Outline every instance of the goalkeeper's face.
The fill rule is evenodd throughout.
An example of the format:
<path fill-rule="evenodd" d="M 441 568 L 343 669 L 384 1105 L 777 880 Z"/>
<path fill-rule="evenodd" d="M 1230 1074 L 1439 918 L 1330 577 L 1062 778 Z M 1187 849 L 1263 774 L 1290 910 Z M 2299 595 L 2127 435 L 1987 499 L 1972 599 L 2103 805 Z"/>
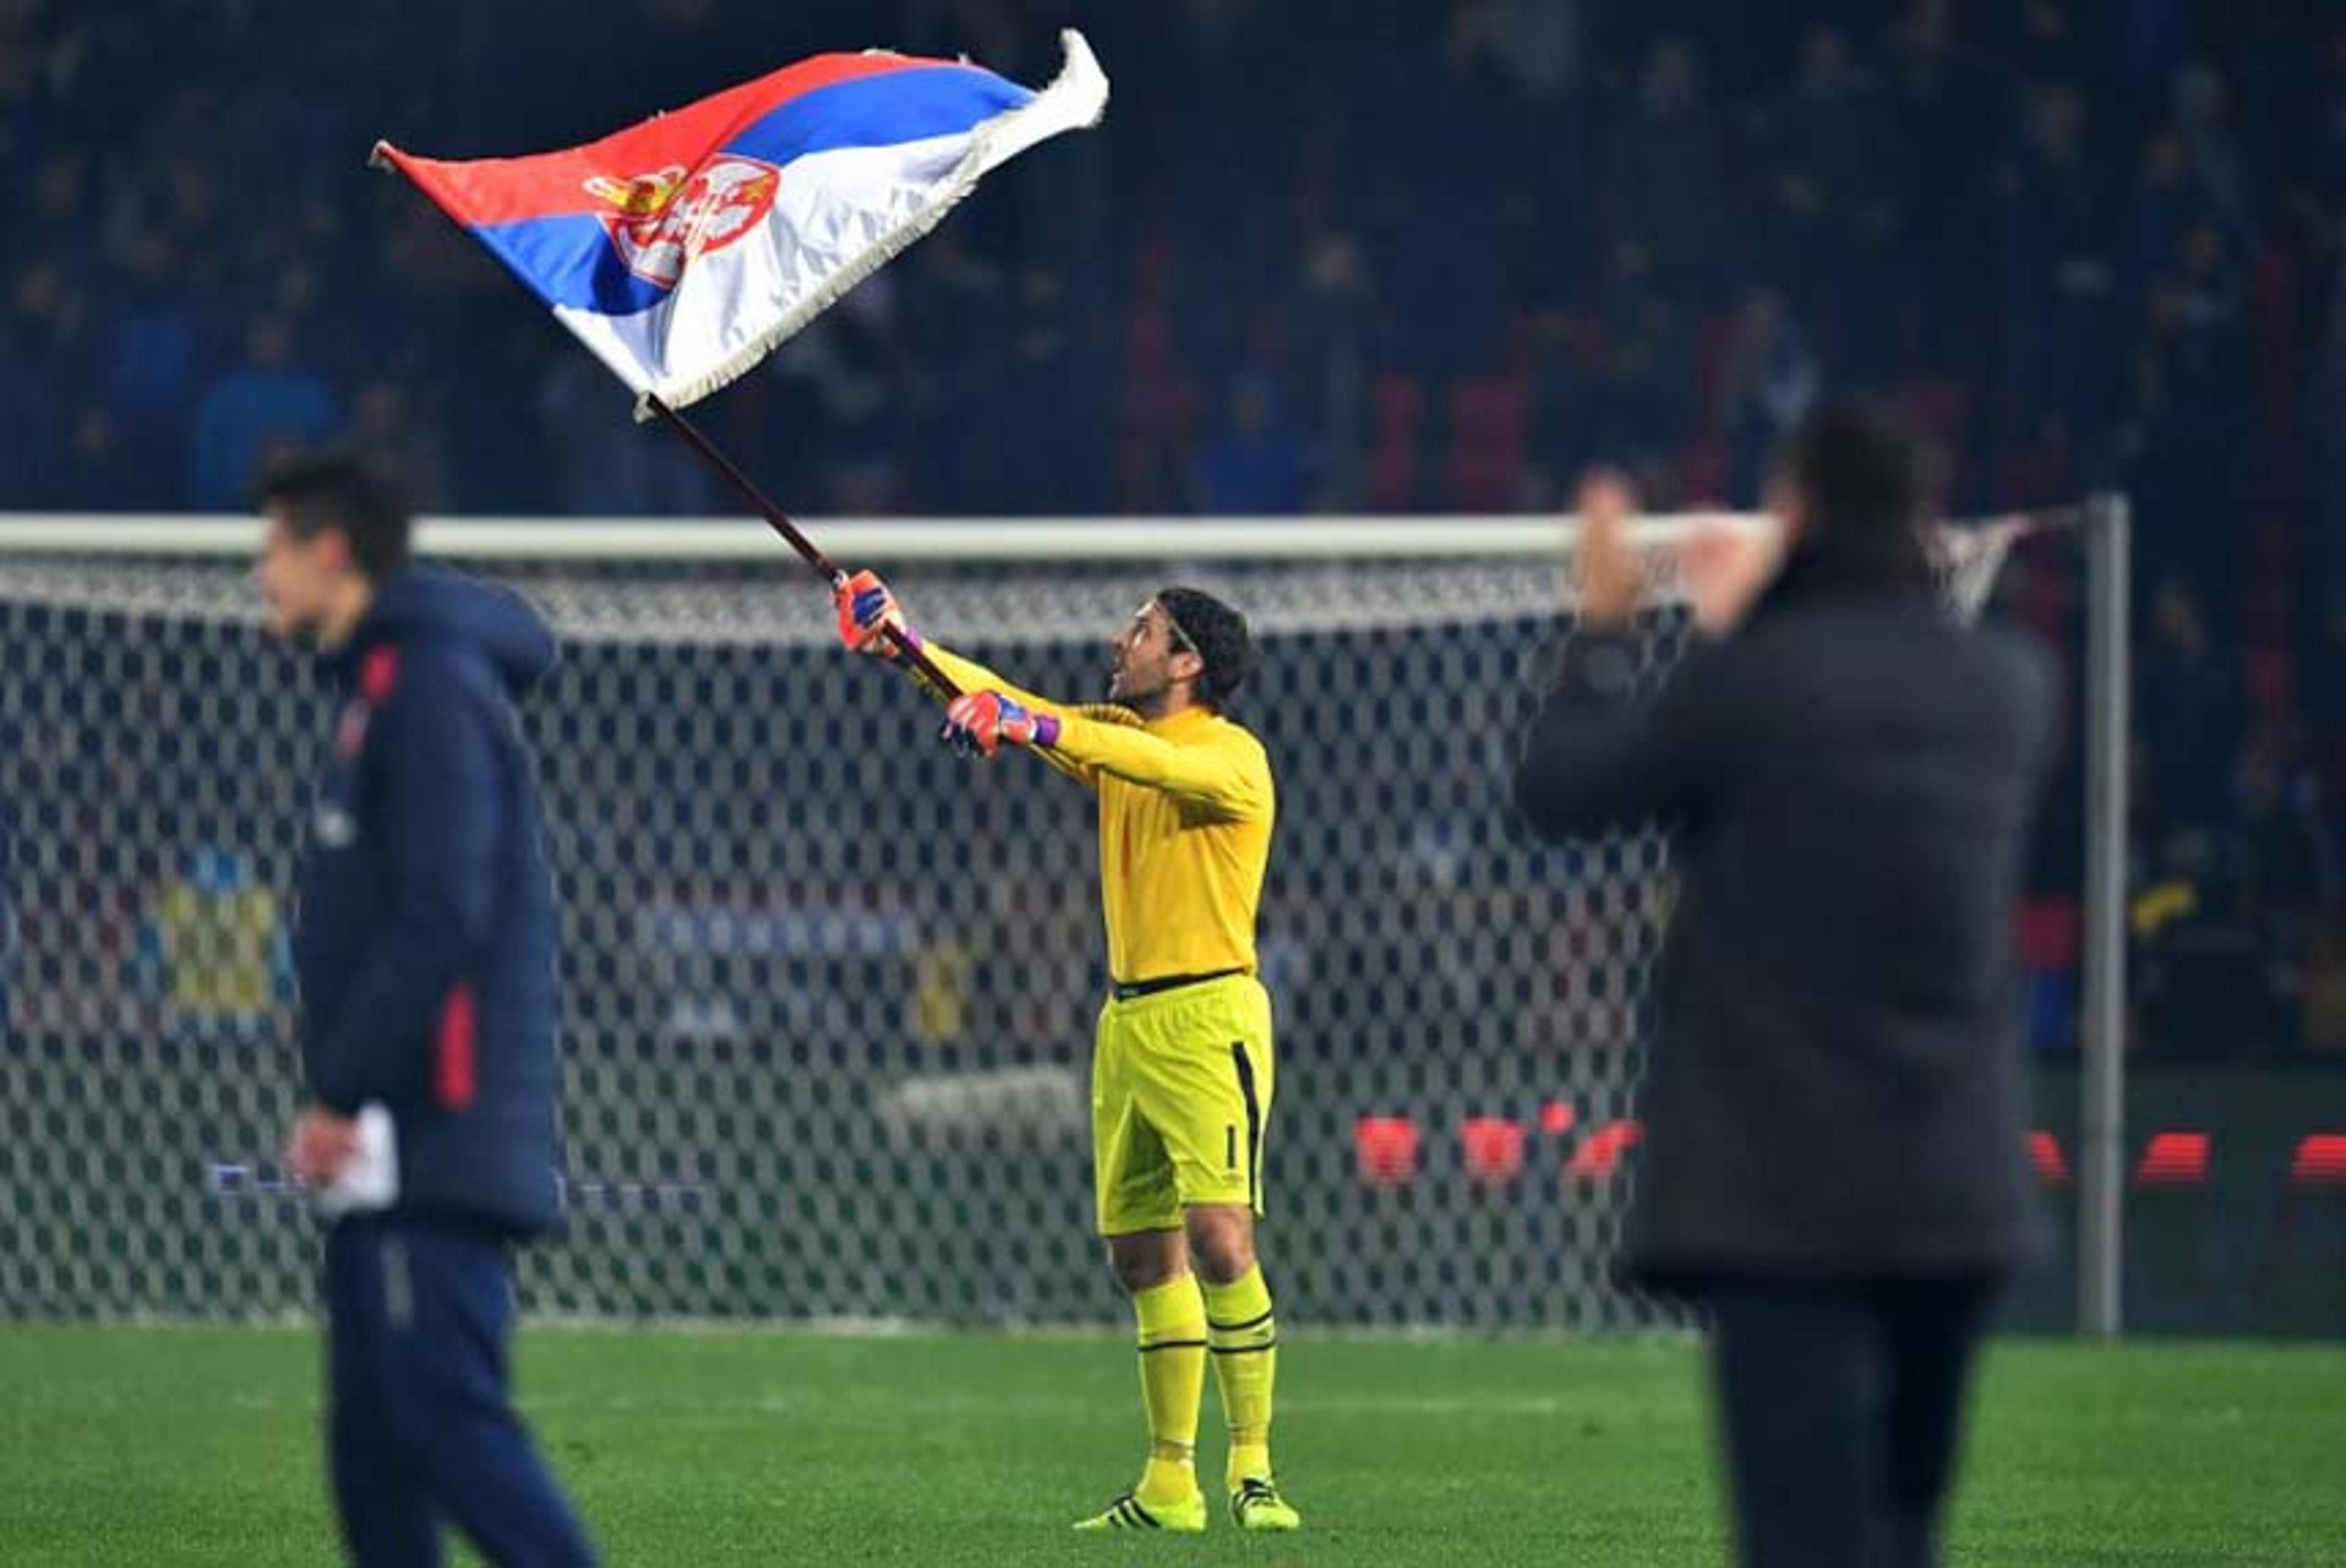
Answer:
<path fill-rule="evenodd" d="M 1113 659 L 1109 689 L 1110 700 L 1146 714 L 1160 711 L 1178 683 L 1195 678 L 1198 658 L 1182 642 L 1161 605 L 1153 598 L 1140 608 L 1112 645 Z"/>

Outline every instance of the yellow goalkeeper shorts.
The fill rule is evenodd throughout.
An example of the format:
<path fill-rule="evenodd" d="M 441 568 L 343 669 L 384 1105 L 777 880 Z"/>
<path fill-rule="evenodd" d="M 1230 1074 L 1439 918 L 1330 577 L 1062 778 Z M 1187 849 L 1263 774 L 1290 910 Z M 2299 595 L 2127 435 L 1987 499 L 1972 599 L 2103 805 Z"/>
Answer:
<path fill-rule="evenodd" d="M 1273 1095 L 1272 1023 L 1269 994 L 1255 977 L 1239 973 L 1105 1004 L 1096 1027 L 1092 1095 L 1097 1225 L 1103 1236 L 1180 1228 L 1186 1207 L 1242 1204 L 1260 1215 L 1263 1139 Z"/>

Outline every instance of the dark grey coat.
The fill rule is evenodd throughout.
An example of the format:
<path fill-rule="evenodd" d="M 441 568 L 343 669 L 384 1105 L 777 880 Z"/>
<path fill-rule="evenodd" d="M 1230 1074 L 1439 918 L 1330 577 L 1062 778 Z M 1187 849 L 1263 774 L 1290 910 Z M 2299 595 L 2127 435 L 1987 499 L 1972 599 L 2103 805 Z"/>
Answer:
<path fill-rule="evenodd" d="M 1631 648 L 1614 637 L 1577 637 L 1527 734 L 1514 788 L 1517 810 L 1540 837 L 1563 840 L 1654 820 L 1670 830 L 1680 885 L 1660 968 L 1640 1114 L 1645 1132 L 1625 1250 L 1629 1278 L 1648 1286 L 1693 1290 L 1718 1272 L 1851 1275 L 2001 1268 L 2022 1260 L 2036 1239 L 2024 1156 L 2024 1102 L 2012 930 L 2030 818 L 2047 760 L 2055 699 L 2045 662 L 2012 636 L 1953 625 L 1926 590 L 1838 581 L 1798 557 L 1737 634 L 1691 652 L 1650 700 L 1634 694 Z"/>

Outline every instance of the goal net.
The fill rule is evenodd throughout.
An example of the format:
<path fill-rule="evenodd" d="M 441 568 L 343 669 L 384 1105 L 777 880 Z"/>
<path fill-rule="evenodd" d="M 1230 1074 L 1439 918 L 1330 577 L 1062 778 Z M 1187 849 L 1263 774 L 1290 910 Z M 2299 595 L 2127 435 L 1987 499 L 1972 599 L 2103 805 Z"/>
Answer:
<path fill-rule="evenodd" d="M 564 910 L 566 1237 L 527 1255 L 523 1288 L 534 1310 L 608 1316 L 1105 1322 L 1121 1311 L 1091 1235 L 1086 1059 L 1103 980 L 1090 799 L 1029 759 L 969 764 L 934 743 L 935 710 L 907 683 L 835 649 L 827 596 L 751 524 L 609 527 L 442 524 L 425 545 L 474 559 L 538 602 L 566 640 L 564 666 L 528 708 Z M 1511 830 L 1505 788 L 1532 673 L 1566 621 L 1557 524 L 1426 519 L 1381 524 L 868 526 L 825 532 L 841 560 L 879 559 L 924 631 L 1043 692 L 1092 697 L 1104 687 L 1106 642 L 1152 590 L 1178 579 L 1220 593 L 1250 613 L 1264 657 L 1236 713 L 1268 746 L 1281 808 L 1260 932 L 1281 1063 L 1266 1163 L 1266 1253 L 1289 1313 L 1316 1322 L 1605 1327 L 1655 1321 L 1655 1309 L 1609 1283 L 1608 1260 L 1635 1162 L 1635 1020 L 1669 894 L 1666 844 L 1650 832 L 1538 850 Z M 88 523 L 0 535 L 0 1315 L 262 1315 L 309 1308 L 316 1232 L 276 1154 L 299 1094 L 287 927 L 306 803 L 332 715 L 313 671 L 262 635 L 244 526 Z M 1940 532 L 1950 603 L 1975 611 L 2016 526 Z M 1686 624 L 1666 610 L 1646 627 L 1652 668 L 1676 657 Z"/>

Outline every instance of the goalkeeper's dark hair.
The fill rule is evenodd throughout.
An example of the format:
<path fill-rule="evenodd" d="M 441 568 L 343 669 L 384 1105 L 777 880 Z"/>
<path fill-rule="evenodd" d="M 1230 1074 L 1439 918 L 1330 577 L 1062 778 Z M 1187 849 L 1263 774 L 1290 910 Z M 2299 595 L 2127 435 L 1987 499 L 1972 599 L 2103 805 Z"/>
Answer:
<path fill-rule="evenodd" d="M 344 448 L 281 456 L 266 466 L 255 486 L 258 509 L 277 512 L 292 536 L 306 541 L 330 530 L 344 535 L 354 565 L 372 583 L 380 585 L 406 565 L 411 554 L 412 514 L 403 485 L 381 466 Z"/>
<path fill-rule="evenodd" d="M 1941 502 L 1942 469 L 1936 448 L 1910 421 L 1885 405 L 1865 400 L 1832 400 L 1815 407 L 1788 435 L 1776 459 L 1776 473 L 1800 500 L 1803 524 L 1793 552 L 1834 576 L 1874 585 L 1928 585 L 1933 575 L 1921 532 Z"/>
<path fill-rule="evenodd" d="M 1195 687 L 1199 699 L 1217 708 L 1224 707 L 1242 685 L 1255 660 L 1254 643 L 1243 614 L 1212 596 L 1193 587 L 1175 585 L 1161 590 L 1155 597 L 1171 623 L 1177 647 L 1184 647 L 1198 655 L 1204 666 Z"/>

